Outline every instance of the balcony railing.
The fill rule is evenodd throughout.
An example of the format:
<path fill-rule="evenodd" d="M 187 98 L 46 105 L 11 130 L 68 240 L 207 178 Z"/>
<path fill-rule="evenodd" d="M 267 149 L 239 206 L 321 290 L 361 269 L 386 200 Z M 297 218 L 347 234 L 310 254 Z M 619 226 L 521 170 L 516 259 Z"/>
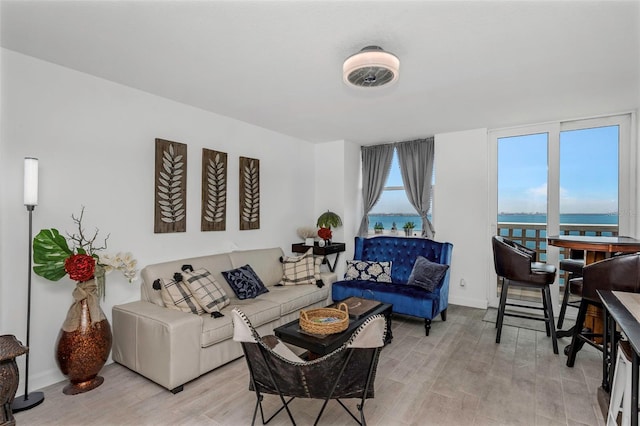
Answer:
<path fill-rule="evenodd" d="M 530 223 L 498 222 L 498 234 L 512 240 L 524 245 L 531 249 L 535 250 L 539 261 L 546 262 L 546 250 L 547 246 L 546 237 L 546 224 L 542 223 Z M 618 225 L 600 224 L 560 224 L 560 235 L 593 236 L 618 236 Z M 568 274 L 560 270 L 559 283 L 562 293 Z M 560 260 L 569 256 L 569 249 L 560 248 Z"/>

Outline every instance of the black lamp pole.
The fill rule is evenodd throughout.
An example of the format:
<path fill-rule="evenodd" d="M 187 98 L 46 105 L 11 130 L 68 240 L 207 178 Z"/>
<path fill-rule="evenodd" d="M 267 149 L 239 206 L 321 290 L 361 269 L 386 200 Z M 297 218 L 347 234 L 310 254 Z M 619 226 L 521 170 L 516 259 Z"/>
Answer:
<path fill-rule="evenodd" d="M 37 159 L 31 158 L 25 158 L 25 205 L 29 214 L 28 262 L 28 281 L 27 315 L 26 346 L 29 347 L 30 341 L 30 312 L 31 308 L 32 254 L 32 217 L 33 211 L 37 202 Z M 25 386 L 24 395 L 14 399 L 11 408 L 13 412 L 17 412 L 27 410 L 42 403 L 44 399 L 44 392 L 34 392 L 29 394 L 28 390 L 29 376 L 29 352 L 26 353 L 25 377 Z M 32 199 L 26 195 L 28 191 L 32 193 L 28 195 L 36 197 Z M 32 185 L 36 188 L 27 188 Z"/>

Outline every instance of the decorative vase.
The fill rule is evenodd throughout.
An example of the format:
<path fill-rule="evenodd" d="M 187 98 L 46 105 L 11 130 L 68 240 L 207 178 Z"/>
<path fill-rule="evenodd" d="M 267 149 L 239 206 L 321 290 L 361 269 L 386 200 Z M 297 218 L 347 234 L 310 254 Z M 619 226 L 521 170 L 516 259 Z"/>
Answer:
<path fill-rule="evenodd" d="M 18 387 L 19 377 L 19 372 L 15 358 L 28 352 L 28 348 L 24 346 L 12 335 L 2 335 L 0 338 L 0 425 L 5 426 L 15 426 L 15 420 L 12 410 L 12 404 Z"/>
<path fill-rule="evenodd" d="M 404 228 L 405 236 L 411 236 L 412 232 L 412 228 Z"/>
<path fill-rule="evenodd" d="M 100 306 L 96 283 L 94 279 L 84 282 L 78 283 L 73 293 L 74 302 L 70 308 L 57 340 L 57 363 L 62 373 L 67 376 L 70 382 L 63 390 L 64 394 L 73 395 L 89 391 L 101 385 L 105 379 L 98 374 L 106 362 L 110 352 L 112 343 L 112 337 L 110 325 Z"/>

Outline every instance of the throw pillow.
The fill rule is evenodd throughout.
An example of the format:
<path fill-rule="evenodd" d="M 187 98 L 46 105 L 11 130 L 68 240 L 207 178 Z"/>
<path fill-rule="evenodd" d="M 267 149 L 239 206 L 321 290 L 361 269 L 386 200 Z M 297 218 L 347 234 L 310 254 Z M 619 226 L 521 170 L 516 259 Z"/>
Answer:
<path fill-rule="evenodd" d="M 279 283 L 280 285 L 316 284 L 320 279 L 320 269 L 321 257 L 314 258 L 312 249 L 309 249 L 303 256 L 284 256 L 280 259 L 283 265 L 283 276 Z"/>
<path fill-rule="evenodd" d="M 352 261 L 347 261 L 347 268 L 344 279 L 347 280 L 365 280 L 388 283 L 392 283 L 391 274 L 392 261 L 381 262 L 365 261 L 354 260 Z"/>
<path fill-rule="evenodd" d="M 187 285 L 195 298 L 205 311 L 209 313 L 220 312 L 221 309 L 230 304 L 229 298 L 223 288 L 217 282 L 208 270 L 202 268 L 194 271 L 186 271 L 182 273 L 183 280 Z"/>
<path fill-rule="evenodd" d="M 238 299 L 242 300 L 247 299 L 254 298 L 261 294 L 268 292 L 268 290 L 249 264 L 229 271 L 223 271 L 222 274 L 231 287 Z"/>
<path fill-rule="evenodd" d="M 199 315 L 204 313 L 205 311 L 193 295 L 188 286 L 182 279 L 182 274 L 176 272 L 173 279 L 160 279 L 161 289 L 161 296 L 166 307 L 184 312 L 193 313 Z"/>
<path fill-rule="evenodd" d="M 430 292 L 433 292 L 437 288 L 449 267 L 450 266 L 432 262 L 422 256 L 418 256 L 415 263 L 409 278 L 407 284 L 420 287 Z"/>

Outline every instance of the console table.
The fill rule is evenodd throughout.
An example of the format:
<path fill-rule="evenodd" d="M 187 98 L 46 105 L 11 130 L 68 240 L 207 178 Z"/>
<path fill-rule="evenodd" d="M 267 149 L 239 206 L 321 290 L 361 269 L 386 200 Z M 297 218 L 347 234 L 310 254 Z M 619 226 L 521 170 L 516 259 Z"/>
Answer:
<path fill-rule="evenodd" d="M 315 242 L 313 249 L 313 254 L 316 256 L 323 256 L 322 263 L 328 265 L 330 272 L 334 272 L 337 264 L 340 253 L 345 251 L 345 243 L 332 242 L 324 246 L 319 246 L 318 242 Z M 291 250 L 295 253 L 305 253 L 312 247 L 306 245 L 302 243 L 294 243 Z M 336 256 L 333 262 L 333 264 L 328 260 L 327 255 L 335 254 Z"/>

